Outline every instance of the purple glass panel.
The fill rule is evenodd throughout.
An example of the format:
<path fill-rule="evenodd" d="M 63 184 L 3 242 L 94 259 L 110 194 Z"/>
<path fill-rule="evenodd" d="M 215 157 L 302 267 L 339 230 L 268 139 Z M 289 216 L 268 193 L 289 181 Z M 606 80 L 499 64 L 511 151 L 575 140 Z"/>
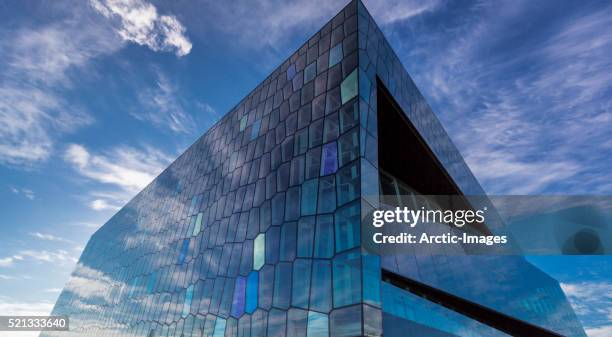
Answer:
<path fill-rule="evenodd" d="M 238 276 L 236 280 L 234 294 L 232 302 L 232 306 L 231 315 L 234 317 L 238 318 L 244 314 L 245 302 L 246 278 Z"/>
<path fill-rule="evenodd" d="M 292 64 L 288 67 L 287 72 L 287 80 L 291 81 L 296 74 L 296 71 L 295 64 Z"/>
<path fill-rule="evenodd" d="M 331 174 L 336 172 L 338 167 L 337 154 L 337 147 L 336 142 L 332 142 L 324 145 L 322 149 L 321 168 L 321 175 L 326 175 Z"/>

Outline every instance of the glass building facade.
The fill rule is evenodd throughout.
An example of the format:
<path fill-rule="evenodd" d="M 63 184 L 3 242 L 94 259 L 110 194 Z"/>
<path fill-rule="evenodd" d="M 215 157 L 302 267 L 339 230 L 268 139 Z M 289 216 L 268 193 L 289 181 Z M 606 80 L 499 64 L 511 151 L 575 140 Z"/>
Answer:
<path fill-rule="evenodd" d="M 238 104 L 91 237 L 70 280 L 58 299 L 52 314 L 70 315 L 70 332 L 45 332 L 40 336 L 239 336 L 246 337 L 269 336 L 506 336 L 507 329 L 468 310 L 475 303 L 493 312 L 566 336 L 585 336 L 558 283 L 519 257 L 373 255 L 362 248 L 361 217 L 379 204 L 379 197 L 388 186 L 415 185 L 417 191 L 444 190 L 426 165 L 435 165 L 455 187 L 454 193 L 485 195 L 479 185 L 361 1 L 352 1 Z M 383 127 L 391 112 L 380 100 L 386 100 L 412 127 L 432 158 L 426 157 L 411 172 L 382 158 L 382 153 L 396 148 L 396 160 L 401 163 L 405 139 L 388 137 Z M 455 296 L 461 305 L 446 304 L 444 294 Z M 409 172 L 418 179 L 414 183 L 400 172 Z M 431 287 L 417 290 L 415 284 Z"/>

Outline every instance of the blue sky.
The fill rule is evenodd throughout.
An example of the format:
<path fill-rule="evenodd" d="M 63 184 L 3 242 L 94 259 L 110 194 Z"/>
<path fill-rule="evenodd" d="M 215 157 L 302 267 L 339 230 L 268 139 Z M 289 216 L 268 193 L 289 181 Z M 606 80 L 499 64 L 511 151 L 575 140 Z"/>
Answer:
<path fill-rule="evenodd" d="M 227 4 L 220 1 L 161 2 L 140 0 L 26 1 L 9 0 L 0 2 L 0 199 L 2 215 L 0 222 L 0 312 L 47 312 L 64 285 L 89 236 L 123 204 L 133 196 L 343 6 L 346 1 L 298 1 L 260 0 L 255 3 L 239 0 Z M 612 3 L 603 1 L 519 1 L 505 2 L 441 1 L 364 1 L 488 194 L 611 194 L 612 188 L 612 33 Z M 600 295 L 612 292 L 610 258 L 535 258 L 531 260 L 560 280 L 592 337 L 612 335 L 612 298 Z"/>

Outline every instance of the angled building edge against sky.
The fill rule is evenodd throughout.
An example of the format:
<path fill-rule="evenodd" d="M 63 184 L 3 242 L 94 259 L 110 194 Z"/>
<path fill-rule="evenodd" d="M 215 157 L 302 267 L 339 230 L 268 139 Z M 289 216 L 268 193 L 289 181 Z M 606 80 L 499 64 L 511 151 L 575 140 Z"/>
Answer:
<path fill-rule="evenodd" d="M 501 336 L 537 331 L 541 335 L 586 336 L 557 282 L 518 256 L 479 256 L 373 255 L 362 248 L 361 217 L 379 204 L 378 196 L 406 185 L 420 194 L 485 194 L 361 1 L 352 1 L 92 236 L 58 301 L 52 314 L 70 315 L 71 332 L 45 332 L 40 336 L 382 336 Z"/>

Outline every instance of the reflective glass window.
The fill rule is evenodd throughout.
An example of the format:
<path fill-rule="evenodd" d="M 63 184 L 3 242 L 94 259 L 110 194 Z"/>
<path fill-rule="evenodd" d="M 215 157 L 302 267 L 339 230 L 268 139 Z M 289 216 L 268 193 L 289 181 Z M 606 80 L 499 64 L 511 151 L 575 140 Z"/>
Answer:
<path fill-rule="evenodd" d="M 186 257 L 188 250 L 190 241 L 189 238 L 187 238 L 183 240 L 180 250 L 178 260 L 178 264 L 181 265 L 185 262 Z"/>
<path fill-rule="evenodd" d="M 258 120 L 253 123 L 251 131 L 251 140 L 252 140 L 258 137 L 261 125 L 261 120 Z"/>
<path fill-rule="evenodd" d="M 195 225 L 193 231 L 192 236 L 196 236 L 201 230 L 201 228 L 203 213 L 201 212 L 199 213 L 198 213 L 196 218 Z"/>
<path fill-rule="evenodd" d="M 346 132 L 358 124 L 359 115 L 358 100 L 355 100 L 353 103 L 345 105 L 340 110 L 339 115 L 340 133 L 345 133 Z M 365 106 L 364 109 L 368 109 Z"/>
<path fill-rule="evenodd" d="M 330 50 L 329 57 L 329 65 L 328 65 L 330 68 L 335 65 L 339 63 L 342 59 L 343 55 L 342 47 L 342 43 L 338 43 Z"/>
<path fill-rule="evenodd" d="M 238 276 L 235 281 L 235 286 L 232 303 L 232 308 L 231 315 L 238 318 L 244 313 L 245 307 L 246 280 L 247 279 L 241 276 Z"/>
<path fill-rule="evenodd" d="M 285 219 L 286 221 L 290 221 L 295 220 L 299 217 L 300 211 L 300 186 L 294 186 L 296 187 L 289 188 L 286 193 Z"/>
<path fill-rule="evenodd" d="M 187 289 L 185 293 L 184 303 L 182 312 L 182 316 L 184 319 L 188 315 L 190 311 L 193 298 L 193 289 L 194 289 L 193 285 L 190 285 Z"/>
<path fill-rule="evenodd" d="M 359 162 L 353 161 L 352 163 L 340 169 L 336 175 L 337 191 L 338 204 L 339 206 L 351 201 L 357 198 L 359 193 L 359 188 L 360 184 L 359 177 Z"/>
<path fill-rule="evenodd" d="M 338 113 L 334 112 L 326 117 L 324 122 L 323 143 L 333 141 L 337 139 L 339 135 L 339 130 Z"/>
<path fill-rule="evenodd" d="M 215 324 L 214 331 L 212 336 L 215 337 L 224 337 L 225 333 L 226 324 L 226 320 L 220 317 L 217 317 Z"/>
<path fill-rule="evenodd" d="M 321 148 L 322 147 L 317 147 L 310 150 L 306 153 L 306 160 L 305 179 L 309 179 L 314 178 L 319 176 L 320 172 Z"/>
<path fill-rule="evenodd" d="M 355 69 L 342 81 L 341 86 L 341 94 L 342 104 L 346 103 L 356 96 L 357 96 L 358 92 L 357 69 Z"/>
<path fill-rule="evenodd" d="M 312 289 L 310 299 L 310 309 L 324 312 L 328 312 L 331 308 L 331 301 L 332 297 L 331 290 L 332 290 L 331 283 L 331 262 L 328 260 L 313 260 L 312 273 L 312 283 L 311 285 Z"/>
<path fill-rule="evenodd" d="M 264 265 L 265 261 L 265 233 L 258 234 L 254 241 L 253 260 L 253 267 L 255 270 L 259 270 Z"/>
<path fill-rule="evenodd" d="M 325 337 L 329 336 L 328 319 L 328 315 L 312 311 L 308 311 L 308 316 L 307 337 Z"/>
<path fill-rule="evenodd" d="M 360 209 L 358 201 L 337 210 L 335 216 L 335 242 L 336 252 L 340 252 L 355 247 L 359 245 L 360 235 Z"/>
<path fill-rule="evenodd" d="M 340 137 L 338 142 L 339 152 L 339 166 L 341 167 L 354 160 L 358 157 L 359 153 L 359 134 L 358 132 L 359 128 L 355 128 Z"/>
<path fill-rule="evenodd" d="M 292 286 L 292 267 L 291 263 L 282 262 L 277 264 L 275 269 L 274 290 L 274 294 L 273 305 L 276 307 L 285 309 L 289 307 L 290 303 Z"/>
<path fill-rule="evenodd" d="M 318 213 L 322 213 L 333 212 L 336 208 L 336 197 L 335 178 L 334 174 L 329 176 L 321 177 L 319 180 Z"/>
<path fill-rule="evenodd" d="M 333 336 L 344 337 L 348 337 L 362 335 L 361 330 L 362 317 L 361 312 L 361 306 L 353 306 L 334 310 L 330 315 L 330 323 L 331 333 Z"/>
<path fill-rule="evenodd" d="M 315 235 L 314 258 L 329 258 L 333 256 L 334 252 L 334 222 L 333 215 L 329 214 L 317 216 L 316 223 Z"/>
<path fill-rule="evenodd" d="M 248 120 L 248 115 L 246 115 L 242 117 L 240 121 L 240 131 L 244 131 L 246 128 Z"/>
<path fill-rule="evenodd" d="M 316 61 L 313 62 L 305 68 L 304 75 L 304 83 L 307 83 L 314 79 L 314 78 L 316 75 L 317 70 Z"/>
<path fill-rule="evenodd" d="M 351 251 L 336 256 L 333 260 L 333 303 L 335 308 L 360 302 L 361 295 L 361 257 L 358 251 Z"/>
<path fill-rule="evenodd" d="M 297 255 L 299 257 L 311 257 L 312 255 L 314 237 L 315 223 L 315 216 L 301 217 L 298 222 L 298 232 L 297 237 L 300 239 L 298 240 Z"/>
<path fill-rule="evenodd" d="M 287 80 L 292 80 L 296 74 L 296 71 L 295 64 L 291 64 L 288 68 L 286 72 L 287 76 Z"/>
<path fill-rule="evenodd" d="M 301 193 L 302 191 L 301 200 L 301 215 L 312 215 L 316 213 L 317 209 L 318 180 L 319 179 L 312 179 L 307 181 L 302 184 Z"/>
<path fill-rule="evenodd" d="M 297 225 L 296 222 L 288 222 L 282 225 L 280 245 L 280 261 L 291 261 L 295 258 L 296 254 L 296 229 Z"/>
<path fill-rule="evenodd" d="M 258 303 L 258 271 L 253 271 L 249 273 L 247 279 L 246 294 L 245 313 L 253 313 L 257 307 Z"/>
<path fill-rule="evenodd" d="M 292 302 L 292 306 L 303 308 L 308 308 L 308 302 L 310 290 L 311 265 L 312 261 L 303 259 L 296 259 L 293 265 L 293 273 Z"/>
<path fill-rule="evenodd" d="M 323 145 L 322 151 L 321 164 L 322 162 L 321 169 L 321 174 L 322 176 L 331 174 L 336 172 L 338 168 L 337 153 L 337 147 L 336 142 L 334 142 Z"/>

